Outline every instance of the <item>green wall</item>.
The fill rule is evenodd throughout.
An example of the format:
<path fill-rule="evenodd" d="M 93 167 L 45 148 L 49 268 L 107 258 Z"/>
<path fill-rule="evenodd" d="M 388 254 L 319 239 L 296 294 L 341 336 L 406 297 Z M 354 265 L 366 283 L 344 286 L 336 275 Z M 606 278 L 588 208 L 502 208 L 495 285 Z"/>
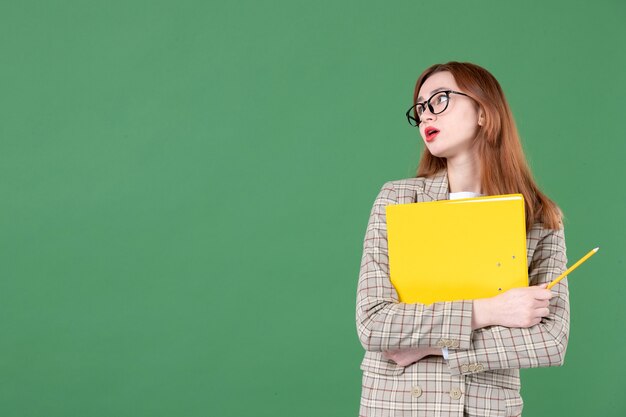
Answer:
<path fill-rule="evenodd" d="M 624 1 L 430 1 L 137 1 L 0 1 L 0 416 L 255 416 L 357 416 L 362 351 L 355 330 L 355 299 L 362 244 L 371 204 L 383 182 L 413 176 L 423 144 L 404 118 L 417 76 L 431 64 L 451 60 L 470 61 L 486 67 L 499 79 L 515 115 L 531 167 L 541 188 L 563 208 L 570 264 L 598 244 L 602 251 L 570 277 L 572 325 L 565 367 L 523 370 L 525 416 L 623 416 L 626 411 L 623 386 L 626 364 L 624 236 L 626 53 L 624 48 L 626 9 Z"/>

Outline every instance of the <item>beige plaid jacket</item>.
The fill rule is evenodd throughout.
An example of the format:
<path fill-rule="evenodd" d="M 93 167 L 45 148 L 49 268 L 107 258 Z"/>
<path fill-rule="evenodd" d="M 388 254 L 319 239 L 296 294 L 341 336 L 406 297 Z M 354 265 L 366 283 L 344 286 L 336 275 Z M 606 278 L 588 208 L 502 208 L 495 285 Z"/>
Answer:
<path fill-rule="evenodd" d="M 550 314 L 538 325 L 528 328 L 512 328 L 493 326 L 472 331 L 472 301 L 439 302 L 428 305 L 399 303 L 397 294 L 389 278 L 385 205 L 449 199 L 447 171 L 443 170 L 433 177 L 404 179 L 385 183 L 374 202 L 366 231 L 357 291 L 356 322 L 359 339 L 366 351 L 361 366 L 363 373 L 360 416 L 429 416 L 516 416 L 521 414 L 523 403 L 520 393 L 519 368 L 558 366 L 563 364 L 569 333 L 569 301 L 567 278 L 551 289 L 555 295 L 550 301 Z M 527 259 L 529 267 L 529 285 L 535 285 L 553 280 L 566 269 L 567 258 L 563 229 L 549 230 L 536 223 L 527 233 Z M 445 347 L 449 348 L 449 360 L 440 356 L 429 356 L 405 368 L 382 356 L 381 351 L 415 347 Z"/>

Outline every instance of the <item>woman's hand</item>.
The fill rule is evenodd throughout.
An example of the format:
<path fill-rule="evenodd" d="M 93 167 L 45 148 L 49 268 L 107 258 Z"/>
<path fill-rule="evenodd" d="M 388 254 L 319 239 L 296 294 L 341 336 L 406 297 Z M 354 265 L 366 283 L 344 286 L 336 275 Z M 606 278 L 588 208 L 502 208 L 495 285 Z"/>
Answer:
<path fill-rule="evenodd" d="M 442 355 L 441 348 L 408 348 L 410 349 L 405 349 L 389 351 L 383 351 L 383 357 L 393 361 L 397 364 L 401 366 L 407 366 L 418 361 L 427 356 L 432 355 Z"/>
<path fill-rule="evenodd" d="M 540 323 L 542 318 L 549 315 L 549 301 L 552 296 L 551 291 L 546 289 L 547 284 L 540 284 L 542 285 L 519 288 L 515 288 L 507 291 L 502 294 L 489 298 L 475 300 L 472 321 L 472 326 L 473 330 L 491 325 L 499 325 L 509 327 L 527 328 Z"/>

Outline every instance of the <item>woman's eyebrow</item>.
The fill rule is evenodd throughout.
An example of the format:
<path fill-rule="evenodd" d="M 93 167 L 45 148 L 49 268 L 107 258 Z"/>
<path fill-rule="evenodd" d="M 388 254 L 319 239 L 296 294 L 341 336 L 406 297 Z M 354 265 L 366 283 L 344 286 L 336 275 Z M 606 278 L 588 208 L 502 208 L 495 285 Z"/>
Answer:
<path fill-rule="evenodd" d="M 440 87 L 430 92 L 431 97 L 433 95 L 431 94 L 437 93 L 435 92 L 449 90 L 449 88 L 447 87 Z M 424 100 L 423 97 L 419 96 L 417 99 L 418 102 Z"/>

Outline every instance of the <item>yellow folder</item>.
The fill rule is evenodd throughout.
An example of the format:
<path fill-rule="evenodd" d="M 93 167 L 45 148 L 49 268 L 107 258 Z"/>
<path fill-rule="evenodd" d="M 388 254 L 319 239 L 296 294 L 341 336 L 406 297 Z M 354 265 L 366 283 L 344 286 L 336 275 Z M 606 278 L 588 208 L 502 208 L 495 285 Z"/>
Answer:
<path fill-rule="evenodd" d="M 450 301 L 491 297 L 515 287 L 528 286 L 524 200 L 521 194 L 504 195 L 393 205 L 386 206 L 390 279 L 397 291 L 401 302 L 429 304 L 439 301 Z"/>

